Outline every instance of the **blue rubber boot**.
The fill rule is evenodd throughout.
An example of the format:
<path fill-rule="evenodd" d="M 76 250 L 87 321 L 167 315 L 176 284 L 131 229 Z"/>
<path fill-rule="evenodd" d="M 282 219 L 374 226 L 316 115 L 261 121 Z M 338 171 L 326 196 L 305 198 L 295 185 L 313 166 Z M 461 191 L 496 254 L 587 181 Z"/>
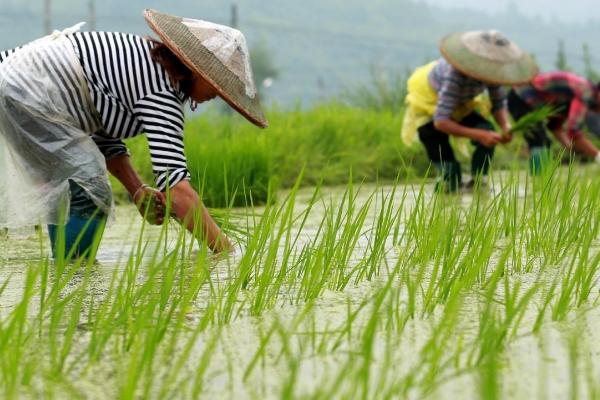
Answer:
<path fill-rule="evenodd" d="M 69 180 L 70 198 L 70 212 L 68 220 L 66 224 L 56 225 L 48 225 L 48 230 L 52 248 L 53 259 L 67 259 L 71 260 L 81 257 L 94 258 L 98 246 L 94 246 L 95 242 L 99 242 L 104 229 L 106 217 L 97 207 L 93 201 L 84 189 L 74 181 Z"/>
<path fill-rule="evenodd" d="M 51 243 L 53 258 L 58 258 L 62 257 L 72 259 L 83 257 L 90 258 L 95 256 L 95 250 L 93 246 L 97 236 L 101 236 L 104 229 L 104 218 L 88 217 L 83 217 L 71 214 L 66 225 L 48 225 L 48 231 Z M 64 229 L 64 233 L 60 231 Z"/>
<path fill-rule="evenodd" d="M 532 147 L 530 150 L 529 168 L 532 175 L 540 175 L 545 167 L 547 166 L 550 159 L 549 149 L 545 147 Z"/>

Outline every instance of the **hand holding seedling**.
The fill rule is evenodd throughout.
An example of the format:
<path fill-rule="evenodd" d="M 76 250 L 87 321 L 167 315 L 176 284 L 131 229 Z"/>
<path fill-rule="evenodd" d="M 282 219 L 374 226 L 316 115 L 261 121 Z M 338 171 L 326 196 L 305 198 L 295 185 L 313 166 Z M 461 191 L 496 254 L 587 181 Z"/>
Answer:
<path fill-rule="evenodd" d="M 163 223 L 165 215 L 165 206 L 166 202 L 165 195 L 161 192 L 149 186 L 144 184 L 134 194 L 133 199 L 141 215 L 151 224 L 156 225 L 160 225 Z"/>
<path fill-rule="evenodd" d="M 503 136 L 493 131 L 486 130 L 482 129 L 477 129 L 475 135 L 474 140 L 480 143 L 486 147 L 492 147 L 499 143 L 503 142 Z"/>

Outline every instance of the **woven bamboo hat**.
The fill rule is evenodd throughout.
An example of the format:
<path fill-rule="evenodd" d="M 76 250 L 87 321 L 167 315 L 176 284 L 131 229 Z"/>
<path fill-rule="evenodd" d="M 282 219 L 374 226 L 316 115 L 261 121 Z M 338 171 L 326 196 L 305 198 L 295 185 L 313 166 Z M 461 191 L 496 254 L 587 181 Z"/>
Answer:
<path fill-rule="evenodd" d="M 189 19 L 161 13 L 147 8 L 144 12 L 145 19 L 149 25 L 159 36 L 164 44 L 179 57 L 181 61 L 194 72 L 198 74 L 208 82 L 229 105 L 254 124 L 262 128 L 267 127 L 268 123 L 262 110 L 251 70 L 249 55 L 245 37 L 240 31 L 229 27 L 200 20 Z"/>
<path fill-rule="evenodd" d="M 498 31 L 492 30 L 488 31 L 476 31 L 453 33 L 443 38 L 440 43 L 440 50 L 444 58 L 454 67 L 464 74 L 468 76 L 490 84 L 505 85 L 515 85 L 529 82 L 538 72 L 538 68 L 532 57 Z"/>

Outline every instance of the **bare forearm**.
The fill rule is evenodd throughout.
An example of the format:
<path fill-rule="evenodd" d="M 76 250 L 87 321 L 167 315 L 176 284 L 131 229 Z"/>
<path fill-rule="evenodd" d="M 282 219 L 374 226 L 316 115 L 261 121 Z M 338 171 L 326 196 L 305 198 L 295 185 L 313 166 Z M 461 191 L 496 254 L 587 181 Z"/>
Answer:
<path fill-rule="evenodd" d="M 505 108 L 501 108 L 493 113 L 494 118 L 501 130 L 504 135 L 508 135 L 510 132 L 510 125 L 508 117 L 507 109 Z"/>
<path fill-rule="evenodd" d="M 479 129 L 467 127 L 447 118 L 446 120 L 439 120 L 434 123 L 436 129 L 445 133 L 449 135 L 460 137 L 466 137 L 472 139 L 476 139 Z"/>
<path fill-rule="evenodd" d="M 502 142 L 502 136 L 490 130 L 481 129 L 468 127 L 449 119 L 436 121 L 434 124 L 437 130 L 439 130 L 447 134 L 460 137 L 466 137 L 478 142 L 484 146 L 490 148 L 501 142 Z"/>
<path fill-rule="evenodd" d="M 572 148 L 577 152 L 585 155 L 592 158 L 596 158 L 598 155 L 598 150 L 594 144 L 590 140 L 583 136 L 582 136 L 572 141 Z"/>
<path fill-rule="evenodd" d="M 143 182 L 141 178 L 134 169 L 131 163 L 128 155 L 122 155 L 113 158 L 107 161 L 107 168 L 111 174 L 121 182 L 128 192 L 132 195 L 142 186 Z"/>
<path fill-rule="evenodd" d="M 191 232 L 199 236 L 199 239 L 205 240 L 208 246 L 215 252 L 220 252 L 232 249 L 232 246 L 230 242 L 210 215 L 196 192 L 187 181 L 181 181 L 171 189 L 171 204 L 173 212 L 178 220 Z M 200 226 L 196 225 L 200 222 Z"/>

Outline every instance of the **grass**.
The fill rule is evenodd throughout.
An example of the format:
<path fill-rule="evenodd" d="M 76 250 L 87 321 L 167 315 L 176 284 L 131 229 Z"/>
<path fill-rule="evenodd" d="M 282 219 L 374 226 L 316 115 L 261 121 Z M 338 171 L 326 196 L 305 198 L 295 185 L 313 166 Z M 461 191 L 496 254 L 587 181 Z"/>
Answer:
<path fill-rule="evenodd" d="M 398 178 L 415 181 L 429 172 L 429 164 L 422 146 L 418 143 L 408 148 L 400 139 L 403 113 L 403 105 L 380 107 L 364 104 L 362 108 L 335 102 L 321 105 L 309 110 L 280 110 L 275 107 L 267 111 L 271 127 L 261 131 L 236 115 L 222 115 L 210 110 L 199 117 L 189 120 L 185 129 L 186 155 L 194 187 L 203 193 L 204 202 L 210 207 L 242 206 L 264 204 L 279 189 L 293 187 L 300 171 L 303 171 L 302 186 L 322 184 L 327 186 L 347 184 L 348 171 L 352 170 L 354 183 L 379 181 L 393 182 Z M 551 116 L 556 111 L 549 108 L 543 108 L 523 118 L 512 127 L 518 137 L 507 147 L 501 146 L 496 149 L 494 164 L 497 169 L 510 169 L 516 153 L 523 152 L 523 135 L 535 124 Z M 153 182 L 150 158 L 145 137 L 141 136 L 127 141 L 134 164 L 146 182 Z M 125 202 L 127 195 L 119 183 L 113 180 L 117 201 Z M 362 90 L 375 92 L 377 87 L 375 83 L 373 87 Z M 384 95 L 374 94 L 377 99 Z M 361 97 L 360 90 L 355 96 Z"/>
<path fill-rule="evenodd" d="M 530 112 L 522 117 L 512 125 L 510 133 L 515 134 L 519 134 L 526 135 L 530 134 L 531 130 L 540 125 L 544 123 L 550 118 L 556 115 L 560 112 L 560 109 L 549 105 L 544 106 Z"/>
<path fill-rule="evenodd" d="M 599 271 L 600 185 L 592 171 L 560 167 L 557 162 L 541 176 L 532 178 L 516 171 L 493 175 L 494 194 L 474 194 L 471 201 L 457 196 L 432 196 L 426 180 L 385 186 L 360 184 L 355 174 L 345 175 L 346 184 L 333 192 L 320 184 L 309 190 L 302 188 L 310 170 L 307 166 L 288 190 L 276 198 L 271 190 L 263 208 L 251 208 L 244 214 L 221 210 L 222 221 L 234 221 L 248 231 L 241 255 L 223 260 L 215 259 L 186 232 L 168 224 L 155 230 L 150 242 L 144 225 L 129 255 L 115 265 L 105 266 L 79 260 L 75 263 L 48 260 L 40 237 L 41 258 L 29 260 L 17 274 L 0 273 L 0 391 L 4 398 L 34 397 L 180 398 L 244 397 L 255 398 L 436 398 L 444 395 L 486 399 L 503 398 L 511 389 L 505 385 L 519 356 L 512 347 L 539 335 L 573 325 L 597 349 L 589 331 L 597 328 L 590 316 L 598 309 Z M 597 395 L 597 360 L 575 340 L 555 345 L 564 350 L 565 390 L 577 398 Z M 529 370 L 516 373 L 536 374 L 535 365 Z"/>
<path fill-rule="evenodd" d="M 345 185 L 349 169 L 355 171 L 353 179 L 357 182 L 381 179 L 392 181 L 399 175 L 405 178 L 415 178 L 427 170 L 428 165 L 420 147 L 408 148 L 402 145 L 399 139 L 401 115 L 390 111 L 361 110 L 339 104 L 331 103 L 308 111 L 300 110 L 283 111 L 273 108 L 269 113 L 270 127 L 264 131 L 254 127 L 236 116 L 221 115 L 211 112 L 190 121 L 186 126 L 185 139 L 186 153 L 194 187 L 202 191 L 206 204 L 211 207 L 241 206 L 264 203 L 274 190 L 293 186 L 300 171 L 304 171 L 303 185 L 308 186 L 320 183 L 327 185 Z M 148 182 L 152 182 L 151 164 L 144 136 L 127 141 L 134 164 Z M 127 197 L 118 183 L 113 181 L 117 199 L 124 201 Z"/>

